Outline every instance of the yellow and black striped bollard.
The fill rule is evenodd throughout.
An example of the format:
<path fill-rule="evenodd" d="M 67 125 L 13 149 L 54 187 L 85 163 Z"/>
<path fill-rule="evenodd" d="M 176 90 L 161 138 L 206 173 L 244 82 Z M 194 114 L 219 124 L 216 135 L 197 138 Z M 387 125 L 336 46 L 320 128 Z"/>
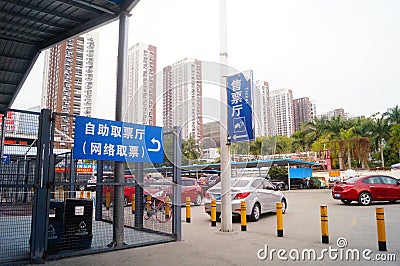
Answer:
<path fill-rule="evenodd" d="M 329 242 L 328 222 L 328 215 L 327 206 L 325 205 L 321 206 L 320 206 L 321 224 L 322 239 L 322 243 L 324 243 L 328 244 Z"/>
<path fill-rule="evenodd" d="M 170 218 L 170 212 L 171 212 L 170 208 L 170 204 L 169 200 L 170 202 L 169 196 L 166 196 L 165 199 L 165 218 L 168 219 Z"/>
<path fill-rule="evenodd" d="M 279 237 L 283 237 L 283 217 L 282 202 L 277 202 L 276 205 L 277 224 L 277 236 Z"/>
<path fill-rule="evenodd" d="M 387 251 L 386 242 L 385 222 L 384 219 L 384 208 L 378 208 L 380 207 L 376 208 L 376 221 L 377 225 L 378 243 L 378 247 L 379 251 Z"/>
<path fill-rule="evenodd" d="M 210 204 L 211 210 L 211 225 L 212 227 L 216 227 L 216 199 L 212 199 L 211 202 L 211 206 Z"/>
<path fill-rule="evenodd" d="M 151 209 L 151 202 L 152 198 L 151 195 L 147 195 L 146 198 L 146 207 L 147 211 L 150 211 Z"/>
<path fill-rule="evenodd" d="M 246 203 L 245 201 L 241 201 L 241 231 L 247 231 L 247 227 L 246 212 Z"/>
<path fill-rule="evenodd" d="M 110 192 L 106 192 L 106 208 L 108 211 L 110 207 L 110 203 L 111 199 L 110 196 Z"/>
<path fill-rule="evenodd" d="M 190 197 L 186 197 L 186 222 L 189 223 L 191 222 L 191 218 L 190 207 L 191 200 Z"/>

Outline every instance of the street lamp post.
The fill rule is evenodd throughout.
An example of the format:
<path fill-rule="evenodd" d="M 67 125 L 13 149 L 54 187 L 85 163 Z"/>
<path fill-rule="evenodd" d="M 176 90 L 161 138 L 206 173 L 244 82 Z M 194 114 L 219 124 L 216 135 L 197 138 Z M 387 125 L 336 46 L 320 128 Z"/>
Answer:
<path fill-rule="evenodd" d="M 220 156 L 221 160 L 221 232 L 232 232 L 232 216 L 231 193 L 230 186 L 231 188 L 231 176 L 230 153 L 230 146 L 228 142 L 227 125 L 227 97 L 226 86 L 227 66 L 227 59 L 228 55 L 227 50 L 227 40 L 226 17 L 226 0 L 220 0 L 219 12 L 220 23 L 219 21 L 220 51 L 220 111 L 221 115 L 220 134 L 220 138 L 221 152 Z"/>

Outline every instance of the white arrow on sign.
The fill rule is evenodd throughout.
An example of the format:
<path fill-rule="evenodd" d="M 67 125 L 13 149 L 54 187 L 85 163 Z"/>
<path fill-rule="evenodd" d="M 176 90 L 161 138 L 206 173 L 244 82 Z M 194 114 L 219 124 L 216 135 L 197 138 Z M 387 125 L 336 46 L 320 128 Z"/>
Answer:
<path fill-rule="evenodd" d="M 160 141 L 155 139 L 156 138 L 152 138 L 151 141 L 153 144 L 157 144 L 157 148 L 150 148 L 146 149 L 150 152 L 150 151 L 152 152 L 156 152 L 160 151 L 161 145 Z"/>
<path fill-rule="evenodd" d="M 247 137 L 246 133 L 245 135 L 234 135 L 233 138 L 234 139 L 236 140 L 240 138 L 246 138 Z"/>

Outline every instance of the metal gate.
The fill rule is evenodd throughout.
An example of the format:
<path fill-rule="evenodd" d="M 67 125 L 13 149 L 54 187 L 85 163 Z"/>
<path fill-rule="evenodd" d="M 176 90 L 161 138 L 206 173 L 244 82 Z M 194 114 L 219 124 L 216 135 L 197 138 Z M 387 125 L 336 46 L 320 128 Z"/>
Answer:
<path fill-rule="evenodd" d="M 40 263 L 45 260 L 69 256 L 73 256 L 180 240 L 181 234 L 180 201 L 176 195 L 180 195 L 180 157 L 176 151 L 180 150 L 179 130 L 164 130 L 164 148 L 166 160 L 163 165 L 153 165 L 141 163 L 125 164 L 125 174 L 123 183 L 118 182 L 114 175 L 114 162 L 98 161 L 77 161 L 73 155 L 73 133 L 75 117 L 67 114 L 52 113 L 45 109 L 40 113 L 12 110 L 6 112 L 2 119 L 2 142 L 1 149 L 2 159 L 0 171 L 0 235 L 0 264 L 15 262 L 24 262 Z M 114 191 L 122 186 L 124 194 L 123 208 L 114 208 L 118 202 L 114 198 Z M 20 136 L 10 137 L 10 133 L 30 136 L 27 142 L 15 143 Z M 123 237 L 123 245 L 116 245 L 114 240 L 119 237 Z M 113 221 L 122 221 L 123 225 Z"/>

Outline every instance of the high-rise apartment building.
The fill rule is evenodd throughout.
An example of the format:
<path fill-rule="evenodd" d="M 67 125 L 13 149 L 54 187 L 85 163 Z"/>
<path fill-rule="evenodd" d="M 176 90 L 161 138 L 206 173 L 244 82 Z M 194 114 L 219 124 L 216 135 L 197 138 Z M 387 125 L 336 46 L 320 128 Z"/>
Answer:
<path fill-rule="evenodd" d="M 128 83 L 126 95 L 123 97 L 125 102 L 123 108 L 125 113 L 124 117 L 124 121 L 128 122 L 141 124 L 156 125 L 156 77 L 157 71 L 156 67 L 157 57 L 157 49 L 155 46 L 139 43 L 128 49 Z"/>
<path fill-rule="evenodd" d="M 202 137 L 202 63 L 198 60 L 186 58 L 172 65 L 167 66 L 163 70 L 163 127 L 169 127 L 180 126 L 182 130 L 182 138 L 187 139 L 191 134 L 200 144 Z"/>
<path fill-rule="evenodd" d="M 301 130 L 301 124 L 304 123 L 308 122 L 313 120 L 316 116 L 315 104 L 307 97 L 302 97 L 304 98 L 294 99 L 293 102 L 294 126 L 295 131 Z"/>
<path fill-rule="evenodd" d="M 290 137 L 294 133 L 293 120 L 293 99 L 292 90 L 283 88 L 283 89 L 272 91 L 270 93 L 271 104 L 272 106 L 273 117 L 275 121 L 276 129 L 276 134 L 278 135 Z"/>
<path fill-rule="evenodd" d="M 268 136 L 275 135 L 275 130 L 274 121 L 272 117 L 271 104 L 269 89 L 269 84 L 265 81 L 257 80 L 255 84 L 253 92 L 254 95 L 253 100 L 253 110 L 254 114 L 253 118 L 253 122 L 255 126 L 255 137 L 264 136 Z"/>
<path fill-rule="evenodd" d="M 203 125 L 203 129 L 202 148 L 204 149 L 215 148 L 219 148 L 220 146 L 220 126 L 221 126 L 219 121 L 213 121 L 215 122 L 204 123 Z"/>
<path fill-rule="evenodd" d="M 41 107 L 50 109 L 54 112 L 86 116 L 91 116 L 95 113 L 96 103 L 97 71 L 99 38 L 98 33 L 92 32 L 66 41 L 56 45 L 46 51 L 45 56 L 45 65 L 43 82 Z M 59 134 L 59 141 L 61 146 L 69 145 L 72 141 L 73 131 L 73 120 L 60 117 L 56 124 L 56 134 Z"/>
<path fill-rule="evenodd" d="M 343 120 L 348 120 L 350 117 L 351 116 L 347 113 L 345 113 L 343 108 L 338 108 L 331 111 L 322 114 L 318 117 L 324 117 L 330 120 L 335 117 L 339 117 Z"/>

